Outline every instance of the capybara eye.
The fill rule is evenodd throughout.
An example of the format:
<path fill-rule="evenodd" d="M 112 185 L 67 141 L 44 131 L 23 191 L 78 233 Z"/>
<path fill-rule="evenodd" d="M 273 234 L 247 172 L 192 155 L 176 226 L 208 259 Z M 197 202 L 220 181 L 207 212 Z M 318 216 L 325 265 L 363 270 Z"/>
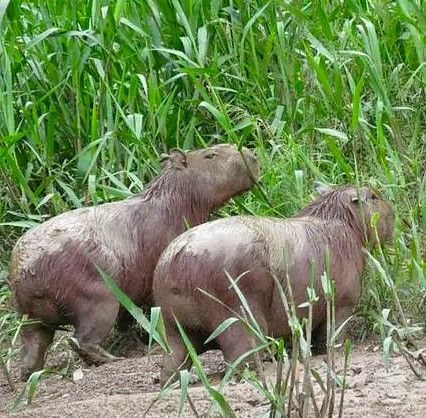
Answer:
<path fill-rule="evenodd" d="M 211 152 L 213 153 L 209 153 L 204 156 L 204 158 L 208 159 L 212 159 L 219 154 L 216 152 Z"/>

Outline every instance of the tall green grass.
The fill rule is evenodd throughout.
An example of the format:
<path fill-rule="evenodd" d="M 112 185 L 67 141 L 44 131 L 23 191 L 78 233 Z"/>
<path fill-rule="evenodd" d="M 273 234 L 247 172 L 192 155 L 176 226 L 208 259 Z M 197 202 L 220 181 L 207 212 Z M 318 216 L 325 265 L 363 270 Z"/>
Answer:
<path fill-rule="evenodd" d="M 335 182 L 374 178 L 401 207 L 400 213 L 417 219 L 425 210 L 421 187 L 425 158 L 424 142 L 425 44 L 425 13 L 416 1 L 383 2 L 353 1 L 348 2 L 180 1 L 153 1 L 25 2 L 20 0 L 6 3 L 1 22 L 0 132 L 2 139 L 0 159 L 3 169 L 4 193 L 10 200 L 2 212 L 5 221 L 19 221 L 30 216 L 58 213 L 69 207 L 123 197 L 140 189 L 158 170 L 157 158 L 160 151 L 173 146 L 189 148 L 219 141 L 247 143 L 259 148 L 269 167 L 263 178 L 275 203 L 284 201 L 281 213 L 288 214 L 302 203 L 290 198 L 297 184 L 294 174 L 296 170 L 303 172 L 302 185 L 315 176 Z M 254 203 L 254 208 L 262 213 L 269 210 L 267 206 Z M 418 210 L 414 215 L 407 213 L 410 209 Z M 6 213 L 10 208 L 19 214 Z"/>
<path fill-rule="evenodd" d="M 260 215 L 289 216 L 310 199 L 312 179 L 336 183 L 353 182 L 368 183 L 382 190 L 394 205 L 397 213 L 395 239 L 390 249 L 375 256 L 367 275 L 359 311 L 366 320 L 365 330 L 379 329 L 384 340 L 389 326 L 384 324 L 383 310 L 389 309 L 388 323 L 405 325 L 399 311 L 411 325 L 426 318 L 426 269 L 424 244 L 426 237 L 426 16 L 422 0 L 374 1 L 365 0 L 333 1 L 220 0 L 38 1 L 0 1 L 0 280 L 7 275 L 9 251 L 17 237 L 27 228 L 71 208 L 123 198 L 139 191 L 159 171 L 158 155 L 172 146 L 188 149 L 222 141 L 254 146 L 263 166 L 263 187 L 233 201 L 216 214 L 254 213 Z M 0 315 L 1 353 L 6 361 L 12 354 L 9 344 L 19 323 L 11 305 L 9 289 L 0 283 Z"/>

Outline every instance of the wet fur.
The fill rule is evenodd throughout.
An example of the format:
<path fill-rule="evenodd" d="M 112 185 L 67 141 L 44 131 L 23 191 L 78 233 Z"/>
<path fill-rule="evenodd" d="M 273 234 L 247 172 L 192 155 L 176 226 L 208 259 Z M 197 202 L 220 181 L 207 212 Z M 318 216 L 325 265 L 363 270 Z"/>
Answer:
<path fill-rule="evenodd" d="M 366 216 L 377 209 L 382 215 L 379 224 L 379 237 L 384 240 L 389 239 L 393 229 L 393 210 L 386 201 L 379 199 L 373 205 L 367 204 L 361 212 L 360 206 L 352 201 L 355 189 L 348 185 L 330 191 L 319 197 L 294 217 L 286 220 L 277 218 L 238 216 L 213 221 L 189 230 L 177 238 L 166 248 L 159 261 L 154 274 L 153 291 L 155 303 L 161 307 L 170 339 L 176 353 L 183 353 L 175 326 L 174 318 L 178 319 L 195 342 L 199 352 L 209 349 L 201 344 L 221 322 L 234 314 L 198 290 L 201 289 L 219 299 L 235 312 L 240 313 L 240 301 L 225 274 L 224 269 L 235 279 L 241 275 L 238 285 L 263 329 L 270 335 L 285 336 L 290 333 L 282 303 L 273 276 L 282 281 L 288 272 L 296 305 L 306 302 L 310 277 L 311 261 L 315 262 L 314 276 L 316 293 L 320 300 L 313 307 L 313 327 L 318 333 L 318 343 L 321 344 L 325 315 L 325 302 L 321 286 L 320 277 L 324 270 L 324 252 L 328 247 L 330 255 L 330 275 L 336 282 L 337 293 L 336 297 L 337 315 L 341 311 L 343 318 L 356 305 L 360 292 L 360 279 L 364 265 L 362 248 L 367 238 L 373 236 L 372 232 L 365 228 L 361 213 Z M 232 361 L 251 347 L 240 324 L 234 324 L 216 340 L 228 361 Z M 170 377 L 180 359 L 174 355 L 166 356 L 162 379 L 163 383 Z M 307 312 L 299 307 L 298 314 L 304 316 Z"/>
<path fill-rule="evenodd" d="M 151 292 L 153 271 L 162 251 L 170 241 L 184 231 L 188 224 L 194 226 L 206 221 L 211 211 L 231 197 L 249 189 L 259 175 L 259 169 L 255 157 L 247 149 L 243 150 L 245 162 L 235 146 L 221 145 L 184 154 L 180 151 L 167 161 L 165 169 L 142 193 L 122 201 L 74 210 L 55 217 L 30 230 L 19 239 L 12 252 L 9 277 L 12 284 L 18 311 L 32 318 L 41 320 L 53 329 L 62 324 L 73 324 L 76 328 L 77 335 L 83 335 L 85 340 L 99 344 L 117 315 L 118 303 L 107 290 L 99 276 L 95 265 L 115 279 L 123 291 L 138 305 L 151 305 L 152 299 Z M 37 368 L 42 363 L 41 356 L 48 333 L 39 328 L 34 328 L 33 336 L 28 328 L 24 343 L 28 352 L 27 358 L 37 358 Z M 32 339 L 41 341 L 40 348 L 31 349 Z M 214 153 L 215 159 L 206 159 L 207 153 Z M 247 164 L 252 173 L 247 172 Z M 35 360 L 27 361 L 34 364 Z"/>

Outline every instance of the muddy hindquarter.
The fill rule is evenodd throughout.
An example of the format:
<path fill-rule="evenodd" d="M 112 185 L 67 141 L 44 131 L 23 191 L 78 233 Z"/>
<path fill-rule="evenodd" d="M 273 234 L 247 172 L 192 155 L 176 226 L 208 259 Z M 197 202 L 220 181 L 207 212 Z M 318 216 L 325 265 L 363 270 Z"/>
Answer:
<path fill-rule="evenodd" d="M 35 263 L 22 267 L 15 282 L 15 290 L 19 311 L 33 318 L 40 319 L 51 324 L 70 324 L 75 322 L 80 310 L 86 306 L 101 302 L 102 295 L 110 292 L 103 283 L 94 264 L 87 256 L 85 251 L 77 244 L 70 241 L 63 245 L 60 251 L 52 253 L 43 252 Z"/>

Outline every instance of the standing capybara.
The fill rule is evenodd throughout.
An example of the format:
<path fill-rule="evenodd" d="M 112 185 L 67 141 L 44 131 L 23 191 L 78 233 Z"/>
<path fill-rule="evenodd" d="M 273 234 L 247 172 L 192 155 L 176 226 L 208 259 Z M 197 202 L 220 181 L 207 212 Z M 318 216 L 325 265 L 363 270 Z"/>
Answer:
<path fill-rule="evenodd" d="M 154 273 L 153 286 L 154 303 L 162 308 L 171 354 L 165 354 L 161 380 L 164 385 L 180 367 L 190 367 L 190 360 L 177 328 L 175 318 L 179 321 L 198 352 L 209 349 L 202 343 L 222 322 L 233 315 L 230 311 L 199 290 L 203 290 L 221 301 L 235 312 L 240 312 L 241 302 L 226 276 L 225 270 L 235 279 L 239 277 L 238 284 L 259 324 L 268 335 L 279 336 L 289 336 L 290 332 L 283 305 L 272 275 L 282 280 L 288 272 L 296 307 L 307 300 L 307 288 L 310 283 L 312 264 L 316 270 L 314 274 L 316 293 L 320 299 L 313 306 L 313 344 L 323 344 L 326 335 L 325 300 L 319 279 L 324 270 L 324 252 L 328 246 L 330 257 L 330 274 L 336 283 L 336 323 L 349 317 L 360 296 L 360 279 L 364 265 L 362 247 L 369 241 L 377 241 L 370 223 L 372 212 L 378 212 L 380 216 L 377 227 L 379 239 L 384 242 L 393 235 L 394 213 L 389 203 L 368 187 L 357 188 L 350 186 L 332 188 L 316 184 L 321 195 L 294 217 L 286 219 L 268 217 L 238 216 L 212 221 L 187 231 L 170 243 L 160 258 Z M 236 322 L 218 336 L 212 345 L 221 349 L 226 361 L 230 363 L 252 348 L 253 341 L 240 322 Z M 298 317 L 306 315 L 306 310 L 298 308 Z"/>
<path fill-rule="evenodd" d="M 123 291 L 139 305 L 151 305 L 151 292 L 153 271 L 160 255 L 168 243 L 191 225 L 197 225 L 207 220 L 210 213 L 233 196 L 251 188 L 260 175 L 257 159 L 248 149 L 243 148 L 241 152 L 235 146 L 223 144 L 186 153 L 176 149 L 164 158 L 164 170 L 142 193 L 122 201 L 74 210 L 55 217 L 29 230 L 19 239 L 12 252 L 10 271 L 10 281 L 14 290 L 18 311 L 43 322 L 25 326 L 22 331 L 22 378 L 26 379 L 32 372 L 43 367 L 46 349 L 52 341 L 55 329 L 59 325 L 74 324 L 78 350 L 84 359 L 92 363 L 100 363 L 116 359 L 99 346 L 114 326 L 119 310 L 119 303 L 100 278 L 97 267 L 115 279 Z"/>

